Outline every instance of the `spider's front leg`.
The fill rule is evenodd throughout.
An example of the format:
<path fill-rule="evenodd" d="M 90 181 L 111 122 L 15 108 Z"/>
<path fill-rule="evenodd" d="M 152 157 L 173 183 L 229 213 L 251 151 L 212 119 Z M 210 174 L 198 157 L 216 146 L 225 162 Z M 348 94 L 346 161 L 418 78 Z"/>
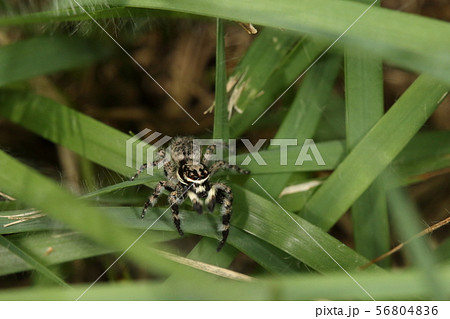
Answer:
<path fill-rule="evenodd" d="M 172 215 L 174 223 L 180 236 L 181 236 L 185 235 L 181 228 L 181 223 L 179 213 L 179 205 L 185 200 L 186 196 L 186 190 L 181 187 L 178 183 L 177 186 L 175 190 L 170 193 L 169 198 L 169 203 L 172 211 Z"/>
<path fill-rule="evenodd" d="M 208 195 L 207 202 L 208 208 L 212 211 L 214 207 L 214 203 L 216 202 L 222 205 L 221 210 L 222 219 L 222 223 L 219 229 L 222 233 L 222 238 L 217 249 L 218 253 L 222 249 L 227 239 L 229 233 L 231 214 L 232 216 L 232 209 L 233 195 L 230 187 L 226 185 L 221 183 L 217 183 L 212 186 L 210 191 Z"/>
<path fill-rule="evenodd" d="M 159 165 L 161 162 L 165 161 L 165 151 L 162 149 L 158 151 L 158 153 L 159 159 L 152 162 L 150 165 L 154 167 Z M 134 181 L 148 166 L 148 163 L 144 163 L 137 171 L 134 176 L 133 175 L 130 179 L 130 181 Z"/>
<path fill-rule="evenodd" d="M 158 198 L 161 194 L 161 192 L 163 188 L 169 191 L 169 192 L 173 192 L 176 186 L 172 184 L 168 181 L 160 181 L 156 186 L 153 193 L 149 197 L 146 202 L 142 211 L 141 218 L 142 219 L 143 219 L 146 213 L 149 206 L 153 207 L 156 203 Z"/>
<path fill-rule="evenodd" d="M 249 175 L 250 171 L 243 169 L 236 165 L 232 165 L 227 162 L 221 160 L 219 161 L 218 161 L 213 164 L 210 169 L 211 175 L 215 174 L 219 169 L 223 168 L 235 171 L 241 174 Z"/>
<path fill-rule="evenodd" d="M 202 158 L 202 165 L 203 163 L 206 167 L 209 164 L 210 158 L 215 152 L 216 148 L 216 146 L 214 145 L 209 145 Z"/>

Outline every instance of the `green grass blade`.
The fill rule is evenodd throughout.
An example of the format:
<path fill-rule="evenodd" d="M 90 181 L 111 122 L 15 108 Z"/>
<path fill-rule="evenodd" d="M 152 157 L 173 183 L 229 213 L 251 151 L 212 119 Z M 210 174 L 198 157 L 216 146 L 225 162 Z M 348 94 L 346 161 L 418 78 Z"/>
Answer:
<path fill-rule="evenodd" d="M 111 46 L 98 40 L 93 40 L 74 37 L 53 36 L 51 37 L 33 38 L 17 42 L 0 48 L 0 86 L 11 83 L 27 79 L 35 76 L 47 74 L 63 70 L 84 66 L 105 58 L 111 55 Z"/>
<path fill-rule="evenodd" d="M 345 85 L 347 146 L 350 152 L 384 114 L 382 61 L 367 53 L 363 53 L 356 50 L 348 49 L 345 55 Z M 388 251 L 390 246 L 389 225 L 385 192 L 381 183 L 378 179 L 354 202 L 351 208 L 355 246 L 357 251 L 369 259 L 373 259 Z M 378 263 L 385 267 L 389 266 L 389 259 L 387 258 Z"/>
<path fill-rule="evenodd" d="M 419 279 L 428 289 L 434 300 L 448 300 L 446 293 L 440 277 L 436 275 L 437 271 L 436 258 L 427 244 L 425 237 L 421 236 L 408 243 L 405 248 L 410 254 L 412 261 L 421 271 L 421 275 Z M 421 228 L 418 221 L 420 217 L 412 203 L 400 189 L 392 189 L 388 194 L 388 202 L 391 215 L 397 231 L 402 242 L 405 242 L 420 232 Z M 388 184 L 398 184 L 392 182 L 394 179 L 393 175 L 386 178 Z"/>
<path fill-rule="evenodd" d="M 420 181 L 431 176 L 433 171 L 444 170 L 448 169 L 450 166 L 450 133 L 447 131 L 437 131 L 433 132 L 422 132 L 418 134 L 414 138 L 397 157 L 393 164 L 393 169 L 401 178 L 401 183 L 406 184 Z"/>
<path fill-rule="evenodd" d="M 51 219 L 45 218 L 49 222 L 45 224 L 47 232 L 37 232 L 22 234 L 16 234 L 8 237 L 13 243 L 35 256 L 41 256 L 42 262 L 46 266 L 59 264 L 67 262 L 115 252 L 114 249 L 100 245 L 88 239 L 81 234 L 68 229 L 55 230 L 51 225 Z M 0 276 L 34 269 L 33 265 L 27 263 L 5 248 L 0 247 Z M 144 236 L 146 241 L 151 242 L 160 242 L 178 238 L 178 234 L 171 232 L 151 231 Z"/>
<path fill-rule="evenodd" d="M 235 258 L 238 252 L 238 250 L 233 247 L 229 245 L 225 245 L 219 255 L 217 252 L 217 241 L 213 239 L 209 238 L 202 238 L 199 242 L 190 252 L 186 257 L 192 260 L 198 261 L 224 268 L 228 268 L 229 266 Z M 170 285 L 184 280 L 184 273 L 174 273 L 166 280 L 165 284 Z M 216 280 L 219 278 L 211 275 L 211 279 Z"/>
<path fill-rule="evenodd" d="M 236 213 L 232 224 L 258 237 L 279 248 L 293 256 L 315 270 L 325 273 L 334 270 L 341 271 L 341 268 L 317 245 L 316 241 L 345 269 L 350 271 L 356 269 L 365 259 L 349 248 L 341 243 L 333 237 L 322 231 L 317 227 L 295 215 L 290 213 L 295 222 L 276 204 L 244 189 L 236 185 L 233 187 L 236 197 L 242 199 L 236 201 L 235 208 Z M 310 237 L 303 231 L 306 230 L 311 237 Z M 377 270 L 376 266 L 373 270 Z"/>
<path fill-rule="evenodd" d="M 55 143 L 68 147 L 73 151 L 105 167 L 127 176 L 132 176 L 136 169 L 127 167 L 123 157 L 129 136 L 89 117 L 49 99 L 40 97 L 28 92 L 3 90 L 0 94 L 0 114 L 13 122 L 19 123 L 28 129 Z M 147 149 L 152 146 L 146 146 L 143 152 L 145 154 Z M 133 158 L 135 158 L 135 148 L 133 148 Z"/>
<path fill-rule="evenodd" d="M 336 79 L 341 62 L 340 56 L 326 56 L 312 68 L 306 76 L 302 84 L 279 129 L 273 139 L 296 139 L 298 144 L 302 144 L 305 139 L 313 136 L 331 90 Z M 263 175 L 258 177 L 259 182 L 266 186 L 266 191 L 273 196 L 278 197 L 288 181 L 291 175 L 289 172 L 284 174 L 273 174 Z M 251 180 L 247 180 L 246 188 L 264 197 L 265 193 Z M 267 150 L 273 150 L 281 147 L 270 145 Z"/>
<path fill-rule="evenodd" d="M 223 280 L 215 284 L 208 282 L 198 282 L 193 290 L 191 283 L 183 281 L 175 283 L 171 286 L 148 281 L 128 282 L 125 281 L 119 284 L 99 283 L 92 288 L 86 299 L 93 300 L 316 300 L 360 300 L 369 299 L 361 295 L 361 290 L 344 274 L 335 274 L 331 276 L 305 275 L 297 275 L 249 283 L 234 282 Z M 416 270 L 407 270 L 402 272 L 364 273 L 359 274 L 356 278 L 360 284 L 368 290 L 376 300 L 420 300 L 432 298 L 427 287 L 417 281 L 417 276 L 421 274 Z M 12 289 L 0 292 L 0 300 L 71 300 L 72 295 L 69 291 L 53 287 L 43 287 L 41 288 L 26 288 Z M 436 274 L 440 278 L 446 293 L 450 294 L 450 270 L 448 266 L 437 269 Z M 89 286 L 85 285 L 77 285 L 72 287 L 76 293 L 80 294 Z"/>
<path fill-rule="evenodd" d="M 216 66 L 215 89 L 215 97 L 214 120 L 213 138 L 227 141 L 229 137 L 229 133 L 228 118 L 226 100 L 226 70 L 225 47 L 224 25 L 224 21 L 220 19 L 217 19 L 216 44 Z"/>
<path fill-rule="evenodd" d="M 232 185 L 235 197 L 233 218 L 231 222 L 232 226 L 228 243 L 252 258 L 263 266 L 268 265 L 268 269 L 275 272 L 290 271 L 292 267 L 288 267 L 289 263 L 296 263 L 292 260 L 288 260 L 286 264 L 278 261 L 282 255 L 266 246 L 260 245 L 259 241 L 254 241 L 254 236 L 298 259 L 319 272 L 328 272 L 334 270 L 341 270 L 302 230 L 299 226 L 294 223 L 277 205 L 236 185 Z M 365 263 L 367 260 L 328 234 L 298 217 L 292 216 L 315 239 L 347 270 L 353 270 Z M 217 232 L 216 227 L 219 223 L 219 217 L 211 215 L 198 215 L 194 212 L 182 211 L 183 221 L 183 230 L 187 233 L 196 234 L 217 239 Z M 164 209 L 153 208 L 146 218 L 144 223 L 137 218 L 140 208 L 130 208 L 119 207 L 115 208 L 108 208 L 109 216 L 118 223 L 128 228 L 144 229 L 154 222 Z M 155 223 L 152 229 L 166 231 L 175 231 L 170 215 L 164 215 L 159 221 Z M 376 266 L 371 270 L 377 270 Z"/>
<path fill-rule="evenodd" d="M 393 106 L 367 134 L 312 197 L 306 205 L 303 217 L 325 230 L 329 229 L 345 212 L 376 178 L 393 160 L 413 137 L 446 95 L 448 90 L 448 86 L 437 80 L 426 75 L 421 75 Z"/>
<path fill-rule="evenodd" d="M 266 81 L 256 81 L 253 77 L 247 76 L 242 96 L 237 102 L 237 107 L 244 112 L 234 114 L 230 123 L 230 129 L 234 137 L 237 137 L 251 127 L 255 122 L 273 103 L 311 64 L 318 55 L 327 47 L 325 43 L 316 39 L 303 38 L 292 47 L 287 47 L 292 41 L 292 36 L 285 36 L 280 39 L 285 41 L 278 44 L 280 36 L 273 37 L 277 40 L 275 46 L 275 50 L 280 51 L 289 49 L 281 61 L 276 65 L 277 67 L 269 75 L 269 71 L 273 70 L 269 68 Z M 265 61 L 258 59 L 254 67 L 256 67 Z M 279 52 L 273 56 L 278 56 Z M 263 69 L 267 69 L 266 65 Z"/>
<path fill-rule="evenodd" d="M 20 258 L 33 268 L 37 270 L 41 274 L 52 281 L 62 286 L 67 287 L 71 287 L 67 283 L 48 268 L 44 265 L 35 257 L 31 255 L 12 242 L 4 236 L 0 236 L 0 245 L 6 248 L 12 253 Z"/>

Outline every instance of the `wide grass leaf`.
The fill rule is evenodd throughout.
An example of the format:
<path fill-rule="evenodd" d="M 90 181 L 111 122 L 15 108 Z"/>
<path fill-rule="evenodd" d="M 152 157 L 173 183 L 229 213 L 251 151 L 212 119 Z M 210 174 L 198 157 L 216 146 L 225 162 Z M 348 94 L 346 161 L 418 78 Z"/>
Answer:
<path fill-rule="evenodd" d="M 374 58 L 371 54 L 350 49 L 345 52 L 345 85 L 347 148 L 349 152 L 359 142 L 384 114 L 383 84 L 382 61 L 378 58 Z M 390 241 L 388 217 L 385 190 L 378 178 L 354 203 L 351 208 L 355 246 L 356 250 L 367 258 L 372 259 L 377 257 L 389 250 Z M 389 266 L 389 259 L 385 259 L 378 264 L 385 266 Z"/>
<path fill-rule="evenodd" d="M 47 267 L 39 260 L 34 256 L 29 253 L 14 243 L 4 236 L 0 235 L 0 245 L 10 251 L 14 256 L 19 258 L 26 263 L 31 267 L 37 270 L 40 274 L 54 282 L 62 286 L 67 287 L 71 287 L 67 283 L 56 274 Z"/>
<path fill-rule="evenodd" d="M 363 138 L 312 197 L 306 205 L 303 214 L 305 218 L 323 229 L 329 230 L 345 212 L 376 178 L 394 159 L 413 137 L 447 94 L 449 86 L 427 75 L 422 75 L 416 80 L 392 107 Z"/>
<path fill-rule="evenodd" d="M 106 58 L 112 53 L 111 45 L 102 41 L 75 37 L 53 36 L 51 37 L 37 37 L 17 42 L 0 48 L 0 86 L 38 76 L 74 68 L 78 68 Z"/>
<path fill-rule="evenodd" d="M 146 281 L 113 283 L 100 283 L 94 286 L 86 296 L 87 300 L 297 300 L 371 300 L 368 296 L 361 296 L 361 289 L 357 286 L 344 274 L 335 274 L 331 276 L 305 275 L 296 275 L 283 278 L 276 278 L 249 283 L 222 280 L 216 283 L 199 281 L 193 290 L 191 282 L 181 281 L 169 285 Z M 377 300 L 415 300 L 432 299 L 428 287 L 418 280 L 419 272 L 413 269 L 400 272 L 368 273 L 362 273 L 355 278 Z M 58 288 L 35 288 L 17 289 L 0 292 L 0 300 L 63 300 L 73 300 L 74 295 L 80 294 L 89 286 L 85 285 L 73 286 L 73 291 L 69 291 Z M 444 266 L 439 268 L 436 272 L 445 288 L 445 293 L 450 294 L 450 267 Z"/>

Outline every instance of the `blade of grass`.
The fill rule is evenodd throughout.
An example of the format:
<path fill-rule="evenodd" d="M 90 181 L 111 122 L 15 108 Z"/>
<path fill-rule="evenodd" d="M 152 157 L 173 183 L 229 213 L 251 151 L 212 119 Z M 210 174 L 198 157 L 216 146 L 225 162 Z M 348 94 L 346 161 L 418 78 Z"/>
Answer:
<path fill-rule="evenodd" d="M 247 117 L 256 118 L 258 112 L 262 112 L 261 108 L 267 107 L 271 103 L 270 99 L 276 99 L 272 96 L 284 87 L 278 84 L 273 78 L 281 70 L 285 69 L 283 66 L 291 55 L 295 56 L 299 46 L 307 48 L 305 44 L 305 39 L 299 39 L 298 35 L 269 28 L 265 28 L 258 35 L 232 74 L 229 82 L 236 82 L 230 94 L 230 99 L 229 112 L 237 113 L 232 117 L 232 128 L 231 132 L 235 138 L 249 126 L 251 122 Z M 248 115 L 241 118 L 246 122 L 233 120 L 235 116 L 239 116 L 243 111 Z M 272 89 L 275 84 L 275 93 L 269 94 Z M 292 64 L 295 71 L 298 65 Z M 256 98 L 259 103 L 254 103 Z M 284 78 L 277 76 L 281 78 L 284 82 Z M 284 86 L 289 85 L 286 82 Z M 268 98 L 263 95 L 269 95 Z M 310 55 L 314 55 L 313 51 Z"/>
<path fill-rule="evenodd" d="M 383 86 L 382 61 L 368 53 L 364 53 L 350 48 L 345 54 L 345 86 L 347 146 L 349 153 L 383 115 L 384 111 Z M 369 259 L 373 259 L 389 249 L 390 242 L 389 229 L 389 224 L 385 192 L 380 181 L 376 179 L 368 188 L 353 204 L 351 209 L 355 247 L 357 251 Z M 389 266 L 389 259 L 385 259 L 378 264 L 385 267 Z M 369 4 L 374 1 L 363 0 Z"/>
<path fill-rule="evenodd" d="M 405 184 L 422 180 L 420 174 L 424 177 L 431 172 L 450 167 L 450 136 L 448 131 L 437 131 L 435 132 L 422 132 L 416 135 L 413 139 L 397 157 L 393 164 L 393 169 L 401 178 L 402 184 Z"/>
<path fill-rule="evenodd" d="M 306 70 L 318 55 L 326 48 L 326 44 L 322 41 L 315 39 L 304 38 L 297 42 L 294 47 L 283 47 L 291 43 L 291 38 L 287 37 L 288 43 L 284 42 L 278 43 L 279 36 L 273 38 L 277 40 L 272 45 L 276 51 L 290 49 L 278 64 L 276 69 L 267 77 L 266 81 L 258 81 L 251 77 L 252 75 L 247 76 L 244 89 L 240 98 L 237 102 L 237 106 L 243 113 L 237 113 L 231 118 L 230 127 L 233 136 L 237 137 L 251 127 L 255 121 L 280 95 L 288 86 L 292 84 L 299 75 Z M 255 65 L 267 70 L 267 66 L 260 66 L 263 60 L 257 60 Z M 272 71 L 270 68 L 267 72 Z"/>
<path fill-rule="evenodd" d="M 7 249 L 12 253 L 24 261 L 33 268 L 37 270 L 41 274 L 52 281 L 64 287 L 69 288 L 70 286 L 62 279 L 43 264 L 34 256 L 25 251 L 5 237 L 0 235 L 0 244 Z"/>
<path fill-rule="evenodd" d="M 302 141 L 313 136 L 329 95 L 330 94 L 340 66 L 341 60 L 340 56 L 326 56 L 312 68 L 306 76 L 294 100 L 279 129 L 273 139 L 293 139 L 302 144 Z M 283 174 L 271 174 L 259 176 L 258 180 L 262 185 L 266 185 L 266 191 L 273 196 L 278 197 L 291 176 L 291 173 Z M 248 180 L 245 186 L 250 190 L 265 197 L 265 193 L 251 180 Z M 270 145 L 267 150 L 273 150 L 282 146 L 276 146 Z"/>
<path fill-rule="evenodd" d="M 306 219 L 325 230 L 329 229 L 392 161 L 413 137 L 446 95 L 449 88 L 440 81 L 426 75 L 421 75 L 408 89 L 386 114 L 376 124 L 355 147 L 352 151 L 311 198 L 306 205 L 303 214 Z"/>
<path fill-rule="evenodd" d="M 440 277 L 436 275 L 437 266 L 436 265 L 436 258 L 427 244 L 424 237 L 419 237 L 409 243 L 405 248 L 410 254 L 412 260 L 421 272 L 420 280 L 424 286 L 428 287 L 429 295 L 435 300 L 447 300 L 448 298 Z M 401 190 L 393 188 L 388 194 L 388 203 L 394 224 L 402 242 L 406 241 L 421 231 L 418 221 L 419 216 L 413 204 Z M 398 184 L 398 182 L 391 182 L 396 179 L 393 175 L 386 178 L 386 183 L 391 184 Z"/>
<path fill-rule="evenodd" d="M 235 258 L 238 252 L 238 250 L 233 247 L 229 245 L 225 245 L 220 254 L 217 254 L 217 241 L 213 239 L 209 238 L 202 238 L 199 242 L 189 253 L 186 257 L 191 260 L 203 262 L 211 265 L 218 266 L 224 268 L 228 268 L 229 266 Z M 174 273 L 164 282 L 168 285 L 172 285 L 183 280 L 185 274 L 181 273 Z M 211 276 L 211 280 L 217 280 L 219 277 Z"/>
<path fill-rule="evenodd" d="M 224 26 L 223 20 L 217 18 L 216 37 L 216 66 L 215 89 L 215 97 L 214 120 L 213 139 L 219 139 L 227 141 L 229 137 L 229 130 L 227 114 L 226 99 L 226 68 L 225 49 Z"/>
<path fill-rule="evenodd" d="M 36 232 L 23 234 L 16 234 L 8 237 L 12 242 L 26 251 L 35 256 L 41 256 L 42 262 L 46 266 L 59 264 L 67 262 L 115 252 L 114 249 L 97 244 L 79 233 L 69 230 L 62 230 L 58 232 L 50 226 L 46 228 L 49 232 Z M 6 249 L 0 247 L 0 276 L 34 269 L 34 267 L 16 256 Z M 151 231 L 144 236 L 146 241 L 151 242 L 160 242 L 178 238 L 178 235 L 174 232 Z"/>
<path fill-rule="evenodd" d="M 17 42 L 0 48 L 0 86 L 38 76 L 87 65 L 99 60 L 107 58 L 111 53 L 112 46 L 101 41 L 74 37 L 53 36 L 51 37 L 33 38 Z"/>
<path fill-rule="evenodd" d="M 330 97 L 327 108 L 327 112 L 323 113 L 314 136 L 314 140 L 320 142 L 334 140 L 345 140 L 346 136 L 345 127 L 345 104 L 344 97 L 337 94 L 338 93 L 333 92 Z"/>
<path fill-rule="evenodd" d="M 236 200 L 234 204 L 234 217 L 231 221 L 232 226 L 228 243 L 249 256 L 253 259 L 254 251 L 258 250 L 257 260 L 266 259 L 265 264 L 271 263 L 271 258 L 276 259 L 276 254 L 272 253 L 263 255 L 263 249 L 258 247 L 258 241 L 253 241 L 253 235 L 295 257 L 317 271 L 326 272 L 340 268 L 307 236 L 301 230 L 279 207 L 267 200 L 236 185 L 232 185 Z M 368 261 L 328 234 L 298 217 L 294 216 L 297 222 L 305 228 L 327 251 L 332 253 L 334 258 L 347 270 L 355 269 Z M 217 239 L 216 226 L 219 222 L 219 217 L 211 215 L 198 215 L 193 212 L 182 212 L 183 218 L 183 228 L 185 232 L 209 237 Z M 144 229 L 154 222 L 163 209 L 154 208 L 143 223 L 137 218 L 140 212 L 140 208 L 132 208 L 119 207 L 115 208 L 108 208 L 109 216 L 125 227 L 131 228 Z M 175 231 L 170 215 L 165 215 L 155 223 L 152 229 L 167 231 Z M 277 264 L 278 271 L 287 265 Z M 250 249 L 254 244 L 256 249 Z M 375 266 L 372 270 L 380 269 Z"/>
<path fill-rule="evenodd" d="M 91 293 L 85 297 L 91 300 L 350 300 L 361 299 L 359 288 L 354 286 L 344 274 L 334 274 L 329 276 L 307 275 L 296 275 L 248 283 L 220 280 L 220 290 L 217 283 L 213 285 L 209 282 L 198 282 L 193 290 L 190 283 L 184 281 L 175 283 L 171 285 L 160 284 L 153 281 L 123 282 L 119 284 L 111 283 L 100 283 L 92 288 Z M 416 278 L 421 273 L 414 269 L 400 272 L 384 272 L 380 274 L 370 273 L 362 273 L 357 276 L 357 280 L 371 291 L 376 300 L 417 300 L 430 299 L 429 290 L 422 284 L 417 282 Z M 66 290 L 53 287 L 41 287 L 39 288 L 23 288 L 0 291 L 0 300 L 62 300 L 71 300 L 71 294 Z M 436 272 L 444 286 L 445 292 L 450 294 L 450 267 L 442 266 Z M 86 289 L 87 285 L 75 285 L 73 291 L 80 293 Z"/>
<path fill-rule="evenodd" d="M 334 238 L 313 225 L 293 214 L 291 214 L 296 223 L 282 210 L 275 204 L 236 185 L 233 188 L 237 198 L 242 198 L 241 200 L 237 200 L 235 205 L 236 215 L 233 224 L 279 248 L 300 260 L 308 266 L 320 272 L 326 273 L 332 270 L 337 270 L 341 271 L 341 269 L 310 237 L 314 238 L 327 252 L 331 253 L 334 259 L 346 270 L 351 271 L 356 265 L 365 259 L 346 246 L 342 244 Z M 307 236 L 298 224 L 302 226 L 309 234 L 311 237 Z"/>
<path fill-rule="evenodd" d="M 56 143 L 67 147 L 80 155 L 126 176 L 132 176 L 136 169 L 127 167 L 123 156 L 129 136 L 83 114 L 62 105 L 52 100 L 40 97 L 28 92 L 3 90 L 0 93 L 0 114 L 14 122 L 19 123 L 34 132 L 38 132 L 43 137 Z M 147 145 L 143 149 L 143 154 L 154 147 Z M 135 147 L 131 158 L 136 158 Z M 153 175 L 153 181 L 158 181 L 157 177 Z"/>

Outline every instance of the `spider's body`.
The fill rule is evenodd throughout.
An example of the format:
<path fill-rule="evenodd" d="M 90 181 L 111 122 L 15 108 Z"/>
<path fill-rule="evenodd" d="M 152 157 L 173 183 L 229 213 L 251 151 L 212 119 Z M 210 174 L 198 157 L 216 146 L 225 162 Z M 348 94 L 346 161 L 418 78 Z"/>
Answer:
<path fill-rule="evenodd" d="M 191 200 L 193 207 L 199 214 L 203 214 L 203 200 L 209 211 L 213 211 L 216 203 L 221 204 L 222 223 L 219 229 L 222 233 L 222 239 L 219 244 L 217 251 L 221 250 L 226 241 L 229 231 L 232 208 L 233 195 L 230 187 L 222 183 L 210 183 L 210 177 L 216 173 L 220 168 L 226 168 L 231 169 L 247 175 L 249 172 L 238 167 L 223 161 L 218 161 L 208 167 L 209 161 L 208 157 L 215 150 L 214 146 L 209 146 L 200 163 L 194 163 L 193 139 L 189 137 L 175 137 L 172 141 L 169 148 L 169 158 L 166 158 L 166 152 L 162 149 L 158 151 L 159 159 L 149 165 L 156 166 L 163 162 L 165 175 L 167 180 L 161 181 L 157 184 L 153 193 L 149 197 L 144 206 L 141 217 L 144 217 L 149 206 L 154 206 L 163 188 L 169 191 L 169 202 L 172 212 L 173 221 L 180 235 L 184 234 L 181 228 L 179 213 L 179 207 L 187 196 Z M 133 181 L 149 164 L 144 164 L 132 178 Z"/>

